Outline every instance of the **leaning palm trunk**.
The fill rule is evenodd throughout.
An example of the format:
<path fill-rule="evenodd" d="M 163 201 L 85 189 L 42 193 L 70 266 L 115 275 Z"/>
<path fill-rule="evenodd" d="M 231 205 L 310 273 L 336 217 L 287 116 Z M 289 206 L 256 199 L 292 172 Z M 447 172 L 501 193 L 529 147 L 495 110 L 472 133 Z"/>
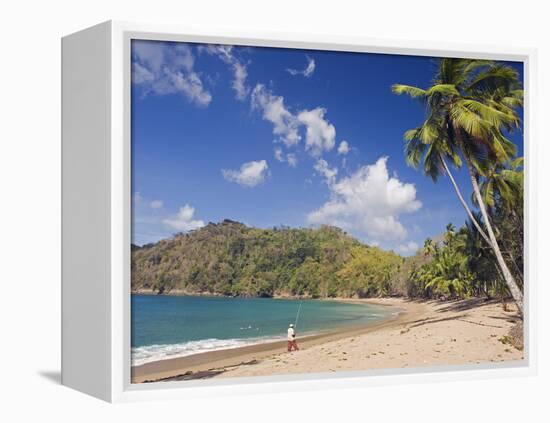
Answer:
<path fill-rule="evenodd" d="M 445 169 L 446 173 L 449 177 L 454 188 L 458 198 L 464 208 L 466 212 L 473 224 L 487 244 L 492 247 L 492 244 L 486 233 L 483 230 L 473 215 L 469 207 L 465 201 L 459 188 L 443 156 L 440 153 L 440 158 L 443 165 Z"/>
<path fill-rule="evenodd" d="M 490 243 L 495 255 L 503 276 L 510 292 L 521 314 L 523 315 L 523 294 L 519 288 L 503 257 L 495 236 L 491 223 L 489 219 L 485 204 L 482 198 L 478 183 L 472 166 L 468 158 L 466 157 L 469 172 L 474 192 L 476 198 L 491 242 Z"/>

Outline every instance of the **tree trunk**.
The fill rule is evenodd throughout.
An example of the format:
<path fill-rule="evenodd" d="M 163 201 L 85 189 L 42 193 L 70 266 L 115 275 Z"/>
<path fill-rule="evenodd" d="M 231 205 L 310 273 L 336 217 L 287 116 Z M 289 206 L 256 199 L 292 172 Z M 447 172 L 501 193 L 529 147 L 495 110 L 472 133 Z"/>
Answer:
<path fill-rule="evenodd" d="M 445 169 L 445 170 L 451 181 L 459 200 L 463 206 L 472 222 L 482 237 L 492 249 L 492 244 L 486 233 L 483 230 L 473 215 L 469 207 L 465 201 L 456 182 L 447 165 L 442 155 L 440 155 L 440 159 Z"/>
<path fill-rule="evenodd" d="M 513 254 L 508 250 L 505 250 L 505 252 L 509 257 L 509 261 L 513 264 L 517 274 L 516 276 L 522 274 L 521 270 L 518 265 L 515 259 Z M 521 276 L 519 276 L 521 282 L 521 286 L 523 286 L 523 277 Z"/>
<path fill-rule="evenodd" d="M 494 252 L 503 276 L 511 294 L 515 301 L 520 313 L 523 315 L 523 294 L 519 288 L 504 259 L 497 241 L 484 203 L 480 191 L 475 174 L 469 159 L 465 156 L 475 196 L 478 202 L 478 205 L 482 214 L 487 231 L 491 242 L 491 246 Z"/>

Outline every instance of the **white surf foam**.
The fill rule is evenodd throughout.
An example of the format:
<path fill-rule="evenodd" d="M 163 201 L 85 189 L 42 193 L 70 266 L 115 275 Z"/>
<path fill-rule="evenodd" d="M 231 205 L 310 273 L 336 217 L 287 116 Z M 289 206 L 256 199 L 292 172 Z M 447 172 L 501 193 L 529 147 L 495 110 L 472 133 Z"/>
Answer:
<path fill-rule="evenodd" d="M 249 345 L 279 340 L 283 338 L 266 338 L 244 339 L 230 339 L 224 340 L 213 338 L 209 339 L 185 342 L 185 343 L 172 344 L 152 345 L 132 348 L 131 354 L 132 366 L 136 366 L 151 362 L 168 359 L 187 356 L 204 352 L 219 350 L 236 348 Z"/>

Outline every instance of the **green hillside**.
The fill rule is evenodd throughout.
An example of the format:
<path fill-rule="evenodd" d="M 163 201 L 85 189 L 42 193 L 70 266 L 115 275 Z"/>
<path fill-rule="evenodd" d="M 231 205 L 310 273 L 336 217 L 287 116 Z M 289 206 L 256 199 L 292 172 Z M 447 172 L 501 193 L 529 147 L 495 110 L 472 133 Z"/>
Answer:
<path fill-rule="evenodd" d="M 326 226 L 316 229 L 293 229 L 284 227 L 269 229 L 252 228 L 231 220 L 225 220 L 217 224 L 211 223 L 204 227 L 186 234 L 182 234 L 142 247 L 132 246 L 132 292 L 151 291 L 158 293 L 168 293 L 173 290 L 190 294 L 217 294 L 239 296 L 255 296 L 360 297 L 388 295 L 400 289 L 390 282 L 405 260 L 394 253 L 364 245 L 338 228 Z"/>

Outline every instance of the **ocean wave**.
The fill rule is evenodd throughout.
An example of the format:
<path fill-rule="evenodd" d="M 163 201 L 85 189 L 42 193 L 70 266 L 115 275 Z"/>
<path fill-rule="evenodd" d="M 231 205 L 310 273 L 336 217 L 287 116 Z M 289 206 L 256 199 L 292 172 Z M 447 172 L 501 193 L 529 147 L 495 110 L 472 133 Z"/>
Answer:
<path fill-rule="evenodd" d="M 249 345 L 279 340 L 283 338 L 266 338 L 244 339 L 221 339 L 211 338 L 211 339 L 183 342 L 185 343 L 152 345 L 137 347 L 132 347 L 131 354 L 132 366 L 136 366 L 151 362 L 168 359 L 187 356 L 204 352 L 236 348 Z"/>

